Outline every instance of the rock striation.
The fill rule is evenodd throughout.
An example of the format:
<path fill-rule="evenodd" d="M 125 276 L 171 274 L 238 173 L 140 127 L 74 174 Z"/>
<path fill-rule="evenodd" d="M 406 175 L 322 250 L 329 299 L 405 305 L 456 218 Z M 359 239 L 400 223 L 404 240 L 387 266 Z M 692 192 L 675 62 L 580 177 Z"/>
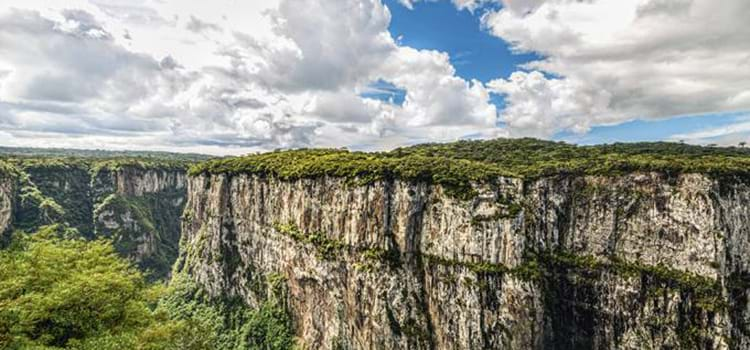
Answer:
<path fill-rule="evenodd" d="M 560 174 L 529 179 L 505 176 L 470 184 L 474 196 L 462 197 L 433 182 L 395 178 L 360 181 L 334 176 L 290 179 L 264 174 L 224 172 L 195 174 L 188 179 L 180 255 L 174 270 L 187 275 L 215 297 L 239 298 L 252 307 L 264 302 L 267 276 L 285 275 L 289 310 L 302 343 L 310 348 L 336 349 L 750 349 L 748 278 L 750 267 L 750 183 L 746 177 L 642 171 L 608 175 Z"/>
<path fill-rule="evenodd" d="M 98 172 L 93 176 L 92 195 L 96 204 L 93 212 L 94 232 L 97 237 L 106 237 L 112 239 L 117 250 L 137 263 L 141 268 L 149 270 L 154 278 L 164 278 L 170 273 L 172 265 L 177 258 L 180 238 L 180 222 L 186 198 L 186 175 L 183 169 L 144 169 L 133 167 L 123 167 L 115 170 L 105 169 Z"/>

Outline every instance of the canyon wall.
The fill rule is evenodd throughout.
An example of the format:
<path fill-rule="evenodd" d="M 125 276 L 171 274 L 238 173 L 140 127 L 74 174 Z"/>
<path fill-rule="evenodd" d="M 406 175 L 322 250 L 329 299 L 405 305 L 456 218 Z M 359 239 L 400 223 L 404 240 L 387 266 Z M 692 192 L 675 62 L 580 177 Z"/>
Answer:
<path fill-rule="evenodd" d="M 77 159 L 63 160 L 33 159 L 17 163 L 22 174 L 15 182 L 20 188 L 16 195 L 9 197 L 16 204 L 12 219 L 13 228 L 31 232 L 44 225 L 63 224 L 76 231 L 78 235 L 88 239 L 103 238 L 111 239 L 119 252 L 150 272 L 151 278 L 166 278 L 169 274 L 173 263 L 177 257 L 180 234 L 180 219 L 186 199 L 186 166 L 165 166 L 137 161 L 104 161 Z"/>
<path fill-rule="evenodd" d="M 3 242 L 6 235 L 11 229 L 12 220 L 14 211 L 16 192 L 16 176 L 9 171 L 5 171 L 2 163 L 0 163 L 0 244 Z"/>
<path fill-rule="evenodd" d="M 655 171 L 606 176 L 560 175 L 528 180 L 507 177 L 473 185 L 477 195 L 470 199 L 457 199 L 438 185 L 420 181 L 382 180 L 363 182 L 331 177 L 283 181 L 274 177 L 245 174 L 196 175 L 187 180 L 188 197 L 183 218 L 180 256 L 174 270 L 188 276 L 216 298 L 240 298 L 253 308 L 265 300 L 267 279 L 282 275 L 286 282 L 288 307 L 302 343 L 310 348 L 343 349 L 745 349 L 750 347 L 749 306 L 747 300 L 750 242 L 748 233 L 750 185 L 745 178 L 719 178 L 691 173 L 669 176 Z"/>
<path fill-rule="evenodd" d="M 180 222 L 186 198 L 186 175 L 184 170 L 166 169 L 144 169 L 133 167 L 123 167 L 116 170 L 104 169 L 94 174 L 92 184 L 92 196 L 96 204 L 93 211 L 94 232 L 97 237 L 104 237 L 112 239 L 117 250 L 135 262 L 143 269 L 150 270 L 153 277 L 164 278 L 170 273 L 172 265 L 177 258 L 180 238 Z"/>

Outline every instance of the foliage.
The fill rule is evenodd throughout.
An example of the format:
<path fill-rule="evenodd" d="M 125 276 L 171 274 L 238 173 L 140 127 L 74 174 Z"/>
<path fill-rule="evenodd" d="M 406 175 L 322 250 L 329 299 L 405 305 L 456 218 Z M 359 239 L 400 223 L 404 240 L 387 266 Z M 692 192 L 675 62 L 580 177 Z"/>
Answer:
<path fill-rule="evenodd" d="M 3 155 L 0 146 L 0 161 L 4 161 L 26 171 L 41 171 L 46 170 L 60 172 L 68 172 L 72 170 L 78 170 L 84 172 L 88 172 L 93 176 L 103 171 L 117 171 L 129 168 L 144 170 L 169 170 L 186 171 L 195 161 L 211 159 L 209 157 L 199 157 L 194 159 L 190 157 L 183 158 L 179 157 L 137 156 L 130 156 L 125 153 L 119 156 L 113 155 L 105 157 L 77 156 L 23 155 Z"/>
<path fill-rule="evenodd" d="M 269 278 L 273 287 L 268 300 L 261 304 L 257 310 L 251 310 L 238 301 L 212 300 L 199 288 L 178 275 L 169 287 L 160 284 L 150 285 L 130 263 L 119 257 L 109 242 L 64 238 L 65 231 L 60 224 L 44 228 L 32 235 L 17 232 L 10 246 L 0 252 L 0 349 L 73 349 L 88 350 L 113 349 L 171 350 L 186 349 L 291 349 L 294 344 L 291 320 L 283 301 L 283 284 L 278 277 Z"/>
<path fill-rule="evenodd" d="M 720 282 L 701 275 L 672 268 L 662 264 L 656 265 L 649 265 L 638 262 L 625 261 L 616 257 L 612 257 L 606 261 L 602 261 L 592 256 L 584 256 L 561 252 L 553 254 L 542 254 L 538 258 L 549 266 L 556 266 L 568 269 L 575 269 L 588 271 L 597 270 L 609 271 L 624 277 L 634 277 L 641 278 L 649 293 L 654 294 L 664 289 L 677 290 L 691 295 L 697 308 L 711 312 L 719 311 L 728 307 L 722 295 Z"/>
<path fill-rule="evenodd" d="M 718 311 L 727 307 L 726 303 L 721 294 L 721 286 L 718 281 L 696 274 L 671 268 L 662 264 L 656 265 L 649 265 L 638 262 L 632 262 L 612 257 L 607 260 L 601 260 L 589 255 L 578 255 L 567 252 L 546 252 L 530 256 L 525 259 L 524 263 L 512 268 L 499 264 L 453 260 L 427 254 L 421 256 L 431 264 L 447 266 L 460 266 L 478 274 L 510 274 L 522 280 L 538 280 L 559 269 L 573 272 L 584 273 L 607 271 L 625 277 L 634 277 L 641 278 L 649 292 L 655 292 L 661 289 L 670 289 L 688 293 L 692 296 L 696 307 L 708 311 Z"/>
<path fill-rule="evenodd" d="M 502 176 L 529 178 L 567 173 L 599 175 L 606 175 L 637 171 L 654 171 L 670 173 L 693 172 L 715 175 L 750 175 L 750 151 L 742 149 L 693 146 L 673 143 L 643 143 L 582 146 L 531 139 L 497 139 L 486 141 L 462 141 L 444 144 L 428 144 L 396 149 L 392 151 L 368 153 L 333 149 L 305 149 L 257 154 L 241 157 L 218 159 L 193 165 L 190 170 L 190 175 L 209 174 L 234 174 L 249 173 L 289 180 L 326 176 L 341 177 L 359 183 L 368 183 L 378 180 L 394 178 L 434 182 L 441 185 L 454 197 L 468 199 L 474 196 L 471 182 L 488 182 Z"/>
<path fill-rule="evenodd" d="M 190 328 L 188 323 L 160 319 L 152 310 L 155 294 L 154 288 L 147 285 L 138 271 L 115 253 L 110 244 L 103 241 L 88 242 L 80 240 L 70 240 L 60 237 L 60 226 L 44 227 L 34 235 L 17 234 L 9 248 L 0 252 L 0 343 L 0 347 L 11 349 L 38 348 L 111 349 L 133 348 L 138 349 L 178 349 L 174 346 L 154 347 L 153 344 L 172 344 L 179 338 L 190 338 L 190 343 L 202 334 Z"/>
<path fill-rule="evenodd" d="M 77 161 L 65 162 L 58 160 L 48 162 L 40 159 L 28 159 L 19 163 L 19 167 L 23 170 L 24 186 L 36 188 L 40 194 L 52 201 L 61 209 L 60 215 L 55 222 L 64 222 L 84 233 L 89 233 L 93 231 L 92 224 L 92 205 L 90 195 L 90 178 L 86 164 Z"/>
<path fill-rule="evenodd" d="M 145 194 L 141 196 L 124 196 L 117 201 L 107 201 L 107 197 L 116 191 L 117 181 L 112 175 L 113 171 L 128 172 L 146 170 L 185 172 L 189 163 L 183 160 L 159 159 L 114 158 L 110 159 L 38 157 L 14 157 L 0 164 L 16 164 L 12 167 L 17 169 L 18 199 L 13 222 L 14 228 L 31 232 L 44 225 L 62 223 L 78 230 L 82 236 L 91 239 L 103 232 L 94 217 L 103 208 L 113 208 L 115 215 L 132 212 L 139 227 L 128 229 L 121 226 L 114 233 L 108 232 L 108 236 L 117 236 L 116 249 L 125 255 L 132 257 L 137 247 L 138 233 L 150 233 L 159 245 L 154 253 L 139 260 L 139 264 L 153 272 L 149 277 L 162 278 L 167 275 L 177 255 L 181 205 L 176 203 L 184 203 L 185 189 L 164 190 L 156 194 Z"/>
<path fill-rule="evenodd" d="M 271 291 L 269 298 L 265 301 L 255 310 L 247 309 L 241 300 L 216 299 L 210 297 L 195 284 L 182 275 L 176 275 L 171 282 L 170 290 L 160 302 L 157 310 L 164 313 L 173 319 L 182 320 L 188 320 L 197 324 L 206 331 L 213 349 L 246 349 L 273 350 L 292 349 L 295 345 L 291 318 L 283 302 L 282 283 L 273 281 L 275 276 L 269 276 L 269 287 Z"/>
<path fill-rule="evenodd" d="M 20 184 L 18 209 L 15 214 L 14 223 L 14 227 L 28 232 L 36 230 L 42 226 L 62 222 L 65 212 L 64 208 L 53 199 L 44 195 L 30 179 L 31 178 L 25 173 L 20 176 Z"/>
<path fill-rule="evenodd" d="M 147 151 L 118 151 L 96 150 L 63 149 L 59 148 L 28 148 L 0 147 L 0 154 L 11 157 L 60 158 L 94 158 L 98 159 L 113 158 L 133 158 L 184 161 L 199 161 L 211 158 L 210 156 L 206 155 L 190 153 L 178 153 Z"/>
<path fill-rule="evenodd" d="M 105 198 L 94 211 L 94 218 L 97 218 L 96 235 L 112 240 L 115 249 L 123 256 L 134 258 L 138 256 L 138 265 L 142 271 L 146 271 L 148 280 L 162 279 L 167 276 L 178 254 L 179 235 L 169 233 L 179 232 L 179 228 L 171 227 L 179 224 L 179 210 L 162 203 L 170 203 L 174 199 L 166 195 L 162 199 L 150 194 L 139 197 L 132 197 L 116 194 L 112 194 Z M 107 228 L 97 220 L 115 220 L 118 224 L 116 228 Z M 138 253 L 139 244 L 147 244 L 153 246 L 145 252 Z M 129 218 L 133 222 L 121 222 L 123 216 Z M 103 216 L 105 212 L 111 212 L 114 217 Z"/>
<path fill-rule="evenodd" d="M 9 178 L 14 178 L 18 175 L 18 171 L 11 163 L 4 161 L 0 160 L 0 178 L 11 177 Z"/>
<path fill-rule="evenodd" d="M 276 231 L 293 239 L 296 241 L 312 245 L 315 248 L 317 257 L 326 260 L 332 260 L 337 256 L 339 252 L 346 248 L 346 245 L 341 241 L 329 238 L 323 233 L 316 232 L 312 233 L 306 233 L 301 231 L 294 223 L 282 224 L 276 223 L 273 226 Z"/>
<path fill-rule="evenodd" d="M 225 173 L 233 174 L 246 173 L 275 176 L 287 180 L 328 176 L 345 178 L 357 183 L 368 183 L 379 180 L 397 178 L 435 182 L 442 185 L 452 196 L 469 198 L 474 195 L 471 182 L 512 174 L 492 165 L 471 161 L 431 157 L 416 156 L 405 158 L 390 157 L 380 153 L 349 152 L 340 150 L 300 150 L 273 152 L 243 157 L 221 159 L 197 164 L 190 169 L 191 176 L 206 173 L 214 174 Z"/>
<path fill-rule="evenodd" d="M 561 173 L 577 173 L 599 175 L 604 175 L 635 171 L 659 171 L 671 173 L 684 172 L 708 173 L 717 175 L 740 174 L 747 175 L 750 162 L 750 150 L 738 148 L 707 147 L 668 142 L 620 143 L 590 146 L 579 146 L 563 143 L 524 138 L 522 139 L 499 139 L 484 141 L 462 141 L 445 144 L 426 144 L 397 149 L 389 153 L 397 157 L 410 157 L 416 155 L 478 161 L 489 164 L 493 164 L 526 177 L 533 177 Z"/>

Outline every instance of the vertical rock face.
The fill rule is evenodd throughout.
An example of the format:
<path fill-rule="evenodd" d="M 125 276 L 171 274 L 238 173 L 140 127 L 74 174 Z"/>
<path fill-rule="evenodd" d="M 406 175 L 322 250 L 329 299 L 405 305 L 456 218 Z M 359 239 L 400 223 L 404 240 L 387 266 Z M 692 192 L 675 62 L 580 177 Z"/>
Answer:
<path fill-rule="evenodd" d="M 2 241 L 8 231 L 10 231 L 14 212 L 16 189 L 16 180 L 11 176 L 0 173 L 0 243 Z"/>
<path fill-rule="evenodd" d="M 184 207 L 186 194 L 186 176 L 184 171 L 161 169 L 143 169 L 132 167 L 123 167 L 116 170 L 103 169 L 94 175 L 92 189 L 97 205 L 93 212 L 96 236 L 111 238 L 120 252 L 138 263 L 140 267 L 151 271 L 154 278 L 162 278 L 167 276 L 177 256 L 180 237 L 180 218 Z"/>
<path fill-rule="evenodd" d="M 747 293 L 750 256 L 749 215 L 750 186 L 743 179 L 717 179 L 694 173 L 670 177 L 660 173 L 635 173 L 615 176 L 556 176 L 530 181 L 502 177 L 490 184 L 475 184 L 476 198 L 461 201 L 446 194 L 440 186 L 420 182 L 378 181 L 365 185 L 353 185 L 351 181 L 327 177 L 289 181 L 254 175 L 199 175 L 189 179 L 178 270 L 187 274 L 216 297 L 241 297 L 252 307 L 266 298 L 262 287 L 268 275 L 283 273 L 287 278 L 290 308 L 298 335 L 310 348 L 403 349 L 630 349 L 658 348 L 745 349 L 750 345 Z"/>
<path fill-rule="evenodd" d="M 144 166 L 138 163 L 121 162 L 115 166 L 84 160 L 56 161 L 33 160 L 22 164 L 23 176 L 20 190 L 16 191 L 0 181 L 0 208 L 10 202 L 12 212 L 0 210 L 0 221 L 6 213 L 12 218 L 14 228 L 32 231 L 43 225 L 61 223 L 77 230 L 81 236 L 88 238 L 105 237 L 113 240 L 118 251 L 151 272 L 153 278 L 163 278 L 168 275 L 177 256 L 180 234 L 180 220 L 186 197 L 186 172 L 184 168 L 174 167 Z M 10 199 L 6 201 L 2 194 L 7 192 Z"/>
<path fill-rule="evenodd" d="M 465 245 L 455 244 L 464 237 L 480 235 L 471 227 L 471 203 L 461 203 L 445 197 L 440 190 L 423 184 L 381 182 L 359 187 L 348 186 L 344 180 L 331 178 L 285 182 L 251 176 L 227 177 L 194 177 L 189 184 L 189 200 L 185 213 L 182 259 L 176 268 L 190 274 L 215 296 L 241 296 L 251 305 L 257 305 L 263 297 L 260 287 L 265 276 L 279 272 L 288 276 L 291 306 L 302 338 L 312 347 L 333 348 L 340 346 L 358 348 L 446 348 L 456 344 L 465 348 L 481 348 L 515 343 L 518 348 L 530 347 L 537 341 L 529 332 L 540 327 L 541 319 L 531 306 L 538 301 L 532 285 L 509 276 L 472 273 L 468 267 L 435 262 L 427 254 L 479 260 L 483 252 L 495 259 L 514 263 L 519 259 L 512 243 L 502 236 L 512 233 L 511 219 Z M 423 238 L 423 232 L 443 238 L 429 241 Z M 494 204 L 481 204 L 498 211 L 507 210 Z M 502 254 L 488 251 L 495 246 Z"/>

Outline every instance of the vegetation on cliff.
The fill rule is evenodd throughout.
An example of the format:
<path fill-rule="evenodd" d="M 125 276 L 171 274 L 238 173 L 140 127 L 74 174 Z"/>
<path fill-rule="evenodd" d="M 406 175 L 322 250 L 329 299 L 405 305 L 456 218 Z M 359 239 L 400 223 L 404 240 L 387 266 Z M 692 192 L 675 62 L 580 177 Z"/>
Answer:
<path fill-rule="evenodd" d="M 94 210 L 93 217 L 97 219 L 95 224 L 97 236 L 111 240 L 115 248 L 120 254 L 133 260 L 146 273 L 149 280 L 163 279 L 167 277 L 178 254 L 179 230 L 179 216 L 181 211 L 169 206 L 169 202 L 175 199 L 165 194 L 162 199 L 154 195 L 147 195 L 140 197 L 132 197 L 115 194 L 111 194 L 102 201 Z"/>
<path fill-rule="evenodd" d="M 5 156 L 5 161 L 9 163 L 14 164 L 19 168 L 29 171 L 33 170 L 40 171 L 65 171 L 78 170 L 86 172 L 93 176 L 104 170 L 115 171 L 128 167 L 143 170 L 186 170 L 195 162 L 181 160 L 132 157 L 108 158 L 88 158 L 66 157 L 9 157 Z"/>
<path fill-rule="evenodd" d="M 460 195 L 470 190 L 470 182 L 496 178 L 500 176 L 512 176 L 512 173 L 490 164 L 465 160 L 456 160 L 434 157 L 426 157 L 418 155 L 407 157 L 394 157 L 384 153 L 349 152 L 344 150 L 310 149 L 273 152 L 241 157 L 219 159 L 194 165 L 190 170 L 191 175 L 206 173 L 214 174 L 225 173 L 234 174 L 249 173 L 274 176 L 286 180 L 327 176 L 346 178 L 359 183 L 367 183 L 392 177 L 413 180 L 431 181 L 440 184 L 455 194 Z"/>
<path fill-rule="evenodd" d="M 0 178 L 9 177 L 13 177 L 17 175 L 17 169 L 9 163 L 5 161 L 1 160 L 0 161 Z"/>
<path fill-rule="evenodd" d="M 276 279 L 270 279 L 268 298 L 260 304 L 257 309 L 249 309 L 242 300 L 222 299 L 211 298 L 186 276 L 177 274 L 171 281 L 169 291 L 159 302 L 157 312 L 163 312 L 172 319 L 179 320 L 188 320 L 197 324 L 206 332 L 205 337 L 211 345 L 210 349 L 229 350 L 239 349 L 258 350 L 285 350 L 294 348 L 295 343 L 291 317 L 284 303 L 285 284 L 281 283 L 273 283 Z"/>
<path fill-rule="evenodd" d="M 667 142 L 621 143 L 587 146 L 580 146 L 564 143 L 525 138 L 523 139 L 498 139 L 483 141 L 462 141 L 444 144 L 425 144 L 397 149 L 389 153 L 398 157 L 423 156 L 478 161 L 507 169 L 524 177 L 534 177 L 559 173 L 570 173 L 600 175 L 605 175 L 636 171 L 652 171 L 672 173 L 694 172 L 718 175 L 727 174 L 749 174 L 750 150 L 742 148 L 728 147 L 709 147 Z"/>
<path fill-rule="evenodd" d="M 52 198 L 44 195 L 39 189 L 31 180 L 28 174 L 22 173 L 18 178 L 19 185 L 17 208 L 13 222 L 14 228 L 30 232 L 35 230 L 42 226 L 47 225 L 64 222 L 65 210 Z"/>
<path fill-rule="evenodd" d="M 276 177 L 287 180 L 326 176 L 341 177 L 364 183 L 390 178 L 427 181 L 439 184 L 460 197 L 471 197 L 471 182 L 490 181 L 501 176 L 528 178 L 567 173 L 577 174 L 606 175 L 637 171 L 654 171 L 672 174 L 690 172 L 718 175 L 750 175 L 750 152 L 744 149 L 695 146 L 675 143 L 643 143 L 582 146 L 532 139 L 496 139 L 487 141 L 462 141 L 444 144 L 427 144 L 396 149 L 392 151 L 370 153 L 331 149 L 305 149 L 264 153 L 239 157 L 218 159 L 196 164 L 190 170 L 190 175 L 207 174 L 235 174 L 248 173 Z"/>

